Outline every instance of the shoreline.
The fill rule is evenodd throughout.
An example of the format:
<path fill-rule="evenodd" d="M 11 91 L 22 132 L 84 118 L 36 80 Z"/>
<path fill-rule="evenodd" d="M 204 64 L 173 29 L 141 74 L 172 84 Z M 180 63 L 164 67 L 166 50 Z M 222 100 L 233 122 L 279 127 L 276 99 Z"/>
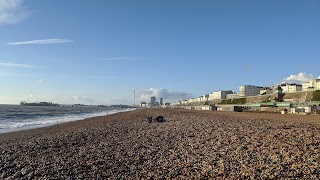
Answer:
<path fill-rule="evenodd" d="M 52 123 L 38 125 L 34 125 L 23 127 L 10 128 L 4 129 L 0 129 L 0 134 L 2 134 L 14 132 L 29 130 L 43 128 L 52 126 L 66 123 L 71 122 L 84 120 L 92 118 L 99 117 L 107 116 L 113 114 L 115 114 L 121 112 L 133 111 L 137 109 L 135 108 L 131 108 L 133 109 L 125 109 L 118 111 L 113 111 L 115 110 L 108 111 L 104 113 L 102 114 L 104 115 L 92 116 L 91 115 L 88 117 L 82 117 L 74 118 L 70 120 L 71 119 L 64 121 L 60 121 Z M 57 119 L 66 118 L 64 117 L 57 117 L 59 116 L 55 117 Z"/>
<path fill-rule="evenodd" d="M 50 136 L 50 133 L 62 133 L 80 128 L 97 123 L 104 120 L 113 119 L 115 119 L 110 116 L 112 116 L 124 113 L 136 111 L 134 110 L 130 110 L 132 111 L 128 111 L 118 112 L 102 116 L 98 116 L 81 119 L 73 121 L 69 121 L 56 124 L 52 124 L 47 126 L 31 128 L 15 131 L 0 133 L 0 145 L 2 141 L 19 140 L 21 137 L 21 139 L 26 140 L 27 138 L 31 138 L 45 136 Z"/>
<path fill-rule="evenodd" d="M 255 178 L 304 178 L 311 179 L 320 177 L 320 120 L 318 116 L 306 116 L 225 112 L 197 111 L 169 109 L 140 109 L 134 111 L 124 112 L 65 123 L 37 129 L 0 134 L 0 157 L 3 161 L 0 170 L 0 178 L 4 179 L 10 177 L 14 179 L 23 177 L 30 178 L 48 178 L 65 179 L 69 178 L 82 179 L 91 179 L 108 178 L 112 179 L 125 178 L 139 179 L 144 178 L 190 178 L 194 179 L 209 178 Z M 167 122 L 160 123 L 156 122 L 148 123 L 145 117 L 150 116 L 156 117 L 161 115 L 165 118 Z"/>

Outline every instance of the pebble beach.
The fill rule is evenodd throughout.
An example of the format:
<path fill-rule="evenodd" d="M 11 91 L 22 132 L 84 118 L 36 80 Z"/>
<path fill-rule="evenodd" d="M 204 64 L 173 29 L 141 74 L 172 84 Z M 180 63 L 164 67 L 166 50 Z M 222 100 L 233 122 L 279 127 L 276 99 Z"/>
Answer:
<path fill-rule="evenodd" d="M 260 113 L 197 111 L 173 109 L 141 109 L 136 111 L 125 112 L 56 125 L 48 127 L 0 134 L 0 179 L 140 179 L 293 179 L 320 179 L 320 115 L 287 115 Z M 154 120 L 150 123 L 146 120 L 148 116 L 156 117 L 162 115 L 166 121 L 161 123 Z"/>

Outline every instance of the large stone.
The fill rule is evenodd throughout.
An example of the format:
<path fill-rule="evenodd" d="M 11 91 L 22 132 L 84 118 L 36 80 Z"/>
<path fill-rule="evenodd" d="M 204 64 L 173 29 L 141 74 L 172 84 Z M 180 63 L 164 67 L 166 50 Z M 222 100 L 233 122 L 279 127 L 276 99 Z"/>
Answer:
<path fill-rule="evenodd" d="M 160 116 L 157 117 L 153 120 L 156 120 L 158 122 L 164 122 L 165 121 L 164 117 L 160 115 Z"/>

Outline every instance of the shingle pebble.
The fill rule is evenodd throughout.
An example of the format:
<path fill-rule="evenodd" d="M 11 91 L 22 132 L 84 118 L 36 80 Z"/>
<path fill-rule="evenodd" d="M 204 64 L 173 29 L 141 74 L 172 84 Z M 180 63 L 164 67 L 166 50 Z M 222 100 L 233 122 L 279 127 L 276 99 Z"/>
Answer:
<path fill-rule="evenodd" d="M 0 134 L 0 179 L 27 179 L 156 179 L 217 179 L 221 178 L 236 179 L 277 179 L 282 178 L 320 179 L 320 116 L 303 116 L 268 114 L 195 111 L 168 109 L 144 109 L 125 113 L 121 113 L 53 126 L 45 128 Z M 162 123 L 148 123 L 146 117 L 156 117 L 163 116 L 166 121 Z"/>

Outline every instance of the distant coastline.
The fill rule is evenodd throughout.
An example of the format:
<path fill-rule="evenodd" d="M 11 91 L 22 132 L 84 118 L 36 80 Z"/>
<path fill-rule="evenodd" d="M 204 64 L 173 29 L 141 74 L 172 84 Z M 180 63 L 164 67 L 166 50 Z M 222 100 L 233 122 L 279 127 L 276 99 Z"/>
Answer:
<path fill-rule="evenodd" d="M 21 100 L 20 105 L 25 106 L 59 106 L 59 104 L 50 102 L 34 102 L 30 103 L 23 101 L 22 102 Z"/>

